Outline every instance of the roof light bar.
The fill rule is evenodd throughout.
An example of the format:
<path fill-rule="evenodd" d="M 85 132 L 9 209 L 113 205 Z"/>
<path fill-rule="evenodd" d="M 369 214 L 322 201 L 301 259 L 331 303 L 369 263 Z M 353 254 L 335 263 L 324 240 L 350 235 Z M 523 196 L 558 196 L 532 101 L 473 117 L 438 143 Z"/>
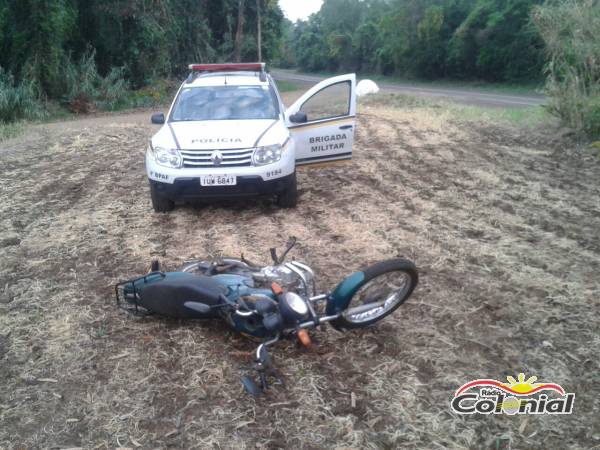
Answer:
<path fill-rule="evenodd" d="M 190 64 L 189 69 L 196 72 L 227 71 L 252 71 L 265 72 L 265 63 L 224 63 L 222 64 Z"/>

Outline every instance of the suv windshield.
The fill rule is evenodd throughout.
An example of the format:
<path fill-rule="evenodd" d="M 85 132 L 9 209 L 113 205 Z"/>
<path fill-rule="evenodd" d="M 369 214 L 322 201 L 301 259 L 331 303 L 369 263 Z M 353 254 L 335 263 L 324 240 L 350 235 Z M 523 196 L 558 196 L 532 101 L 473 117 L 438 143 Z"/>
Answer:
<path fill-rule="evenodd" d="M 209 86 L 207 87 L 199 87 L 185 88 L 181 90 L 171 113 L 171 121 L 235 120 L 262 119 L 276 119 L 278 114 L 275 100 L 269 88 L 265 86 Z"/>

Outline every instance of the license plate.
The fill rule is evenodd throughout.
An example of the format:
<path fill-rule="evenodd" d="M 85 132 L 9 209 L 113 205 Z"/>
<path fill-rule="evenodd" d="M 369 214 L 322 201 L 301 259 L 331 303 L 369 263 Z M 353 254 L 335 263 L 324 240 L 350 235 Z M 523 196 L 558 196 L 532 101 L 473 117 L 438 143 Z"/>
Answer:
<path fill-rule="evenodd" d="M 200 184 L 203 186 L 227 186 L 236 185 L 237 181 L 236 176 L 228 175 L 206 175 L 200 177 Z"/>

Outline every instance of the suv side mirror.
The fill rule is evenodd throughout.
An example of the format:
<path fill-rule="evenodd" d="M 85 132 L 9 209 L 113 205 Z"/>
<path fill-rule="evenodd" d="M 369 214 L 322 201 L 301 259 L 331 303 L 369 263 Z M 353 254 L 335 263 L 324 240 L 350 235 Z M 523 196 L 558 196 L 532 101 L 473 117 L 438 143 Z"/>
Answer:
<path fill-rule="evenodd" d="M 151 117 L 151 123 L 154 124 L 164 124 L 165 122 L 165 117 L 164 113 L 156 113 L 158 114 L 153 114 Z"/>
<path fill-rule="evenodd" d="M 289 116 L 289 118 L 290 122 L 295 123 L 306 123 L 307 121 L 307 114 L 303 112 L 299 111 Z"/>

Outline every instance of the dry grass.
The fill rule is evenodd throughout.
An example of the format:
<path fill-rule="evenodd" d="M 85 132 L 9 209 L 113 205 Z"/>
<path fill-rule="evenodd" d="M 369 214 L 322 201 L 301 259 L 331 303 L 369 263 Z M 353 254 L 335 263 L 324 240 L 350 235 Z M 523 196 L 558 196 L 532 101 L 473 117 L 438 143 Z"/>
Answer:
<path fill-rule="evenodd" d="M 142 160 L 144 144 L 152 129 L 136 116 L 118 116 L 31 129 L 25 136 L 2 145 L 0 182 L 0 448 L 127 447 L 154 448 L 587 448 L 599 446 L 598 413 L 600 343 L 599 336 L 600 205 L 600 167 L 573 150 L 573 144 L 537 129 L 460 122 L 442 109 L 425 106 L 394 108 L 373 102 L 361 109 L 353 166 L 299 173 L 301 198 L 297 210 L 284 212 L 265 199 L 239 204 L 179 208 L 167 216 L 152 213 Z M 329 288 L 352 269 L 399 254 L 416 260 L 422 280 L 413 297 L 400 311 L 374 328 L 342 335 L 328 328 L 312 334 L 317 344 L 308 352 L 286 342 L 273 351 L 287 387 L 275 386 L 265 397 L 254 401 L 243 394 L 238 378 L 249 363 L 254 344 L 234 335 L 223 324 L 129 318 L 114 308 L 111 287 L 116 280 L 143 272 L 153 256 L 172 268 L 193 257 L 243 253 L 250 259 L 266 261 L 268 246 L 284 242 L 292 234 L 302 242 L 295 256 L 315 267 L 323 288 Z M 558 383 L 577 394 L 574 415 L 561 417 L 454 416 L 448 404 L 457 386 L 480 376 L 500 379 L 522 371 Z"/>

